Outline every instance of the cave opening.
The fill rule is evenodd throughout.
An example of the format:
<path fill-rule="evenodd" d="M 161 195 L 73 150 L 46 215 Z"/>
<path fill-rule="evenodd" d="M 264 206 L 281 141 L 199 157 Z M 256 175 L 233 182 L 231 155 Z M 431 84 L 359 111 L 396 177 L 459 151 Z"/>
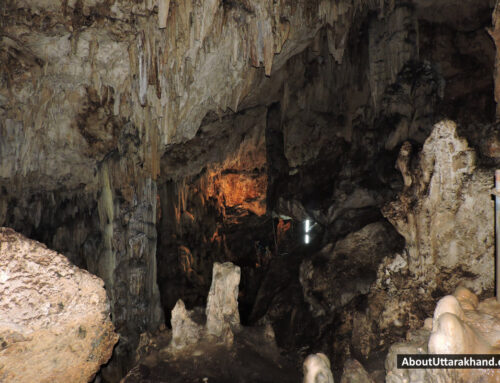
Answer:
<path fill-rule="evenodd" d="M 193 313 L 192 329 L 208 320 L 204 309 L 214 284 L 214 264 L 230 262 L 239 267 L 238 318 L 244 328 L 266 328 L 287 360 L 291 376 L 298 379 L 305 356 L 320 351 L 328 356 L 336 382 L 350 359 L 359 360 L 375 383 L 385 380 L 384 362 L 390 347 L 432 317 L 437 300 L 465 280 L 482 299 L 492 295 L 491 276 L 484 276 L 493 247 L 487 228 L 475 235 L 465 222 L 481 195 L 466 182 L 486 179 L 486 171 L 500 164 L 497 91 L 494 3 L 487 0 L 405 1 L 318 1 L 266 5 L 261 1 L 137 1 L 133 5 L 126 2 L 79 1 L 56 6 L 54 2 L 12 0 L 0 5 L 0 68 L 0 226 L 6 226 L 65 255 L 72 263 L 104 280 L 112 321 L 120 338 L 110 362 L 97 373 L 96 381 L 118 382 L 136 365 L 138 374 L 152 375 L 161 353 L 141 364 L 158 331 L 174 338 L 174 312 Z M 432 186 L 433 175 L 452 178 L 453 185 Z M 448 192 L 458 184 L 466 186 L 447 200 Z M 450 172 L 432 167 L 446 159 Z M 469 146 L 456 139 L 451 121 Z M 434 132 L 451 141 L 441 145 Z M 459 152 L 443 159 L 445 149 Z M 453 219 L 461 229 L 451 229 Z"/>

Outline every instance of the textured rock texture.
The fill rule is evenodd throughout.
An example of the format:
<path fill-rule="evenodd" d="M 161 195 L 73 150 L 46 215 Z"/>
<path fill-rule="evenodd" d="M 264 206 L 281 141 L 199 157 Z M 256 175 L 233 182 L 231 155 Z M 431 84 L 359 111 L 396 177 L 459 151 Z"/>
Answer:
<path fill-rule="evenodd" d="M 384 222 L 378 222 L 367 225 L 358 232 L 352 233 L 336 243 L 334 247 L 330 244 L 321 250 L 318 254 L 303 261 L 300 268 L 300 279 L 305 299 L 310 305 L 315 316 L 328 315 L 340 307 L 344 306 L 357 296 L 368 294 L 372 285 L 376 279 L 376 268 L 383 258 L 391 255 L 403 244 L 400 238 L 390 225 Z"/>
<path fill-rule="evenodd" d="M 496 369 L 435 369 L 409 370 L 396 368 L 396 357 L 397 353 L 436 354 L 500 354 L 498 330 L 500 323 L 500 305 L 493 297 L 480 302 L 475 294 L 464 287 L 458 287 L 454 294 L 442 298 L 437 304 L 432 323 L 432 332 L 427 329 L 422 329 L 415 333 L 409 334 L 407 343 L 400 343 L 392 346 L 386 359 L 387 383 L 448 382 L 452 383 L 467 382 L 498 382 L 500 378 L 500 372 Z"/>
<path fill-rule="evenodd" d="M 466 140 L 458 136 L 455 122 L 444 121 L 437 124 L 424 145 L 416 165 L 412 167 L 411 163 L 412 149 L 409 143 L 403 145 L 397 163 L 405 182 L 405 187 L 397 200 L 387 205 L 382 212 L 406 240 L 406 250 L 409 273 L 417 280 L 425 280 L 426 288 L 448 290 L 462 280 L 467 280 L 474 291 L 480 293 L 493 286 L 494 248 L 494 236 L 493 229 L 494 213 L 493 202 L 490 195 L 491 185 L 491 173 L 477 167 L 476 154 L 469 146 Z M 450 274 L 445 279 L 443 273 Z"/>
<path fill-rule="evenodd" d="M 493 286 L 494 252 L 494 206 L 490 195 L 493 170 L 478 165 L 477 153 L 458 135 L 455 123 L 446 120 L 436 125 L 419 153 L 414 153 L 413 146 L 406 142 L 401 148 L 396 165 L 403 175 L 404 187 L 396 200 L 388 204 L 382 209 L 383 213 L 405 239 L 405 249 L 383 259 L 379 264 L 376 279 L 370 288 L 367 307 L 352 316 L 352 345 L 367 357 L 372 350 L 394 342 L 405 334 L 407 328 L 421 328 L 423 320 L 433 312 L 438 297 L 453 291 L 461 282 L 478 294 L 490 292 Z"/>
<path fill-rule="evenodd" d="M 206 324 L 208 334 L 228 341 L 232 341 L 233 331 L 240 326 L 240 318 L 238 308 L 238 288 L 240 281 L 240 268 L 229 262 L 223 264 L 215 263 L 213 269 L 212 283 L 207 300 L 206 314 L 207 320 Z"/>
<path fill-rule="evenodd" d="M 63 256 L 35 241 L 30 240 L 10 229 L 0 227 L 0 380 L 6 382 L 87 382 L 92 380 L 102 364 L 109 360 L 118 337 L 109 318 L 110 310 L 103 283 L 100 279 L 73 265 Z"/>
<path fill-rule="evenodd" d="M 240 268 L 229 262 L 222 264 L 214 263 L 211 287 L 208 296 L 205 313 L 198 307 L 193 310 L 186 310 L 184 302 L 179 300 L 172 311 L 171 315 L 172 335 L 172 340 L 170 346 L 174 349 L 181 349 L 189 345 L 195 344 L 208 337 L 213 343 L 231 345 L 234 338 L 234 333 L 240 330 L 240 321 L 238 309 L 238 288 L 240 280 Z"/>
<path fill-rule="evenodd" d="M 193 312 L 187 311 L 182 300 L 179 300 L 172 311 L 171 315 L 172 337 L 171 345 L 175 348 L 182 348 L 188 345 L 197 343 L 204 334 L 204 328 L 203 324 L 196 323 L 193 319 Z"/>
<path fill-rule="evenodd" d="M 346 361 L 344 365 L 342 377 L 339 383 L 375 383 L 372 379 L 361 364 L 356 359 L 351 359 Z"/>

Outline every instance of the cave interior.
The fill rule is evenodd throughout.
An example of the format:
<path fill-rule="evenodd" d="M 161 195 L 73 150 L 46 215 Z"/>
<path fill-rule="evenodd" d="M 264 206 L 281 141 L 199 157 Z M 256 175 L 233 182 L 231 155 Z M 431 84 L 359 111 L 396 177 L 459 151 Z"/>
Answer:
<path fill-rule="evenodd" d="M 76 0 L 5 0 L 0 7 L 0 224 L 45 244 L 104 281 L 113 322 L 120 339 L 108 364 L 101 369 L 94 381 L 118 382 L 134 367 L 141 334 L 169 333 L 172 310 L 180 298 L 189 311 L 204 306 L 211 286 L 213 263 L 231 262 L 241 268 L 238 298 L 239 314 L 243 327 L 271 326 L 280 355 L 285 358 L 290 374 L 273 381 L 300 381 L 302 361 L 310 353 L 321 352 L 329 356 L 335 381 L 340 380 L 345 362 L 352 358 L 358 360 L 376 383 L 385 381 L 384 361 L 391 344 L 404 340 L 408 330 L 420 327 L 432 315 L 437 301 L 465 280 L 481 299 L 494 296 L 494 235 L 476 246 L 477 236 L 468 226 L 479 226 L 492 235 L 494 222 L 480 222 L 481 216 L 458 216 L 467 200 L 460 192 L 428 208 L 423 201 L 432 197 L 432 188 L 416 188 L 426 170 L 420 159 L 436 124 L 451 120 L 476 156 L 474 169 L 465 182 L 471 182 L 489 171 L 492 190 L 494 168 L 500 165 L 500 132 L 497 126 L 497 92 L 495 0 L 400 1 L 338 0 L 205 0 Z M 450 224 L 457 225 L 458 257 L 441 256 Z M 443 233 L 432 240 L 419 233 L 420 225 L 430 225 L 430 231 Z M 157 24 L 163 2 L 168 4 L 166 26 Z M 176 369 L 163 364 L 163 374 L 176 382 Z M 440 221 L 432 221 L 433 209 L 449 209 Z M 233 377 L 233 382 L 260 381 L 243 379 L 249 367 L 240 366 L 241 377 Z M 252 353 L 239 350 L 238 358 L 254 358 Z M 193 369 L 187 361 L 176 368 Z M 410 158 L 402 165 L 402 152 Z"/>

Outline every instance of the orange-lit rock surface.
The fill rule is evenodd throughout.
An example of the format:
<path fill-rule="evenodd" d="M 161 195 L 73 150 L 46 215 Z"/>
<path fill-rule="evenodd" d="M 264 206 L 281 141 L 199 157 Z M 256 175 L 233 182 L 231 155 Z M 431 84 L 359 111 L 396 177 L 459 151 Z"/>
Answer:
<path fill-rule="evenodd" d="M 222 173 L 213 177 L 214 182 L 209 188 L 209 196 L 216 195 L 221 197 L 226 207 L 239 207 L 243 209 L 248 210 L 259 216 L 265 214 L 266 210 L 265 200 L 267 184 L 267 178 L 265 174 L 260 174 L 232 173 L 226 174 Z"/>
<path fill-rule="evenodd" d="M 102 364 L 106 363 L 111 356 L 113 348 L 118 339 L 109 317 L 109 307 L 102 280 L 72 265 L 64 256 L 46 248 L 43 244 L 28 239 L 8 228 L 0 228 L 0 382 L 44 382 L 48 383 L 87 382 L 92 379 Z"/>

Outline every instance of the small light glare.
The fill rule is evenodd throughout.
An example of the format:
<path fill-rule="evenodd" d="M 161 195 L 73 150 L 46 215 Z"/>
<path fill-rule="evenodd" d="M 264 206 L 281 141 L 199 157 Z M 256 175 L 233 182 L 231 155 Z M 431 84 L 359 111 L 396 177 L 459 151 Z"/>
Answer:
<path fill-rule="evenodd" d="M 310 240 L 309 234 L 308 234 L 311 228 L 310 224 L 310 220 L 308 219 L 307 218 L 304 222 L 304 230 L 305 234 L 304 241 L 305 244 L 309 244 Z"/>

